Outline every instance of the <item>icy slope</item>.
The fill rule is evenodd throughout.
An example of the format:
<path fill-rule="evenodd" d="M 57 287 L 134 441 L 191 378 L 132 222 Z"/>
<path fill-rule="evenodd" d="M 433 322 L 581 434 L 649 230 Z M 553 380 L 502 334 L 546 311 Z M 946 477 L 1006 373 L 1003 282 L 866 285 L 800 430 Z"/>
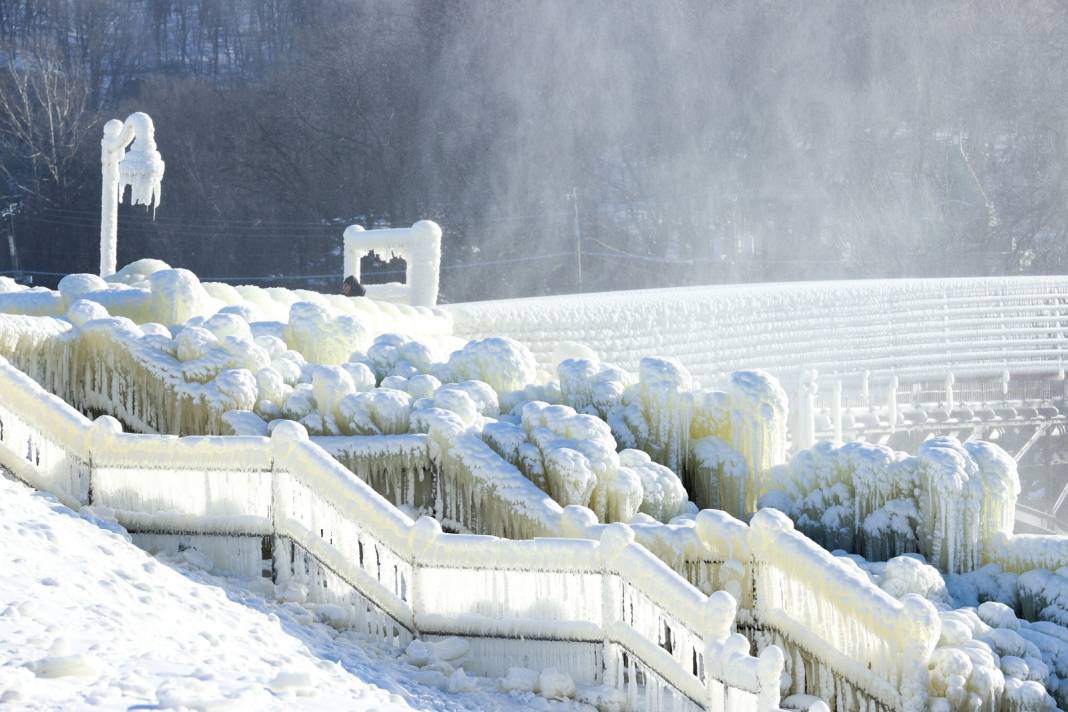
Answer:
<path fill-rule="evenodd" d="M 481 690 L 456 695 L 418 683 L 422 673 L 374 644 L 316 621 L 316 614 L 299 604 L 275 602 L 270 583 L 260 580 L 257 594 L 241 586 L 254 582 L 215 577 L 197 566 L 211 565 L 193 550 L 181 561 L 160 561 L 132 545 L 116 525 L 68 510 L 51 497 L 0 476 L 0 670 L 0 706 L 9 703 L 20 709 L 169 709 L 496 710 L 528 708 L 518 698 Z M 466 683 L 496 688 L 497 680 L 467 679 Z M 526 698 L 545 707 L 547 700 Z"/>

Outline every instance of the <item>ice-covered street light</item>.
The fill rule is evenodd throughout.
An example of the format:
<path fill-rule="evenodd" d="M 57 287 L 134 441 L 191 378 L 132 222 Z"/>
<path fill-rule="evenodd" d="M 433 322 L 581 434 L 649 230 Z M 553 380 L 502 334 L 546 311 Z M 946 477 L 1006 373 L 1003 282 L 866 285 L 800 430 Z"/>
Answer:
<path fill-rule="evenodd" d="M 165 165 L 155 144 L 153 120 L 144 112 L 134 112 L 124 122 L 114 119 L 105 123 L 102 145 L 102 196 L 100 276 L 105 277 L 115 273 L 117 265 L 117 209 L 128 185 L 131 189 L 131 205 L 159 206 L 161 186 Z"/>

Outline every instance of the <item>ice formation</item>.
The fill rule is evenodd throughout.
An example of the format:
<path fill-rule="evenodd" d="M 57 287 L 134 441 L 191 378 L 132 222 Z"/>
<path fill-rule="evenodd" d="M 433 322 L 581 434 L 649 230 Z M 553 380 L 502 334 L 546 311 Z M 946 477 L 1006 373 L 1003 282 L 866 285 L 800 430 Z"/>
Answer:
<path fill-rule="evenodd" d="M 942 570 L 951 573 L 974 570 L 986 562 L 987 550 L 998 535 L 1012 534 L 1015 503 L 1020 488 L 1014 460 L 994 444 L 976 441 L 961 443 L 951 438 L 940 437 L 927 440 L 914 457 L 877 445 L 855 442 L 839 446 L 827 441 L 796 454 L 789 463 L 773 469 L 771 475 L 775 489 L 763 497 L 766 504 L 777 507 L 795 519 L 798 528 L 828 548 L 855 551 L 872 560 L 883 560 L 908 552 L 920 552 Z"/>
<path fill-rule="evenodd" d="M 361 258 L 371 252 L 404 258 L 406 265 L 406 279 L 404 285 L 394 283 L 387 285 L 366 285 L 369 297 L 376 299 L 395 296 L 406 303 L 414 306 L 433 307 L 437 304 L 442 230 L 435 222 L 422 220 L 407 228 L 398 228 L 367 230 L 358 225 L 349 226 L 343 233 L 344 273 L 361 279 Z"/>
<path fill-rule="evenodd" d="M 562 400 L 577 410 L 598 415 L 610 424 L 613 435 L 621 446 L 645 451 L 653 460 L 680 474 L 693 498 L 703 507 L 723 508 L 740 517 L 752 513 L 764 486 L 765 474 L 771 466 L 783 460 L 786 444 L 787 399 L 775 379 L 762 372 L 740 371 L 729 375 L 723 390 L 697 388 L 687 369 L 673 359 L 643 358 L 637 378 L 618 367 L 587 359 L 565 359 L 557 366 Z"/>
<path fill-rule="evenodd" d="M 1064 317 L 1051 314 L 1050 302 L 1064 287 L 1063 276 L 948 278 L 700 286 L 500 300 L 447 305 L 457 336 L 467 339 L 504 335 L 527 344 L 542 369 L 552 368 L 560 341 L 578 339 L 602 359 L 635 373 L 643 356 L 658 354 L 677 358 L 702 385 L 712 385 L 723 373 L 740 369 L 763 369 L 778 377 L 793 397 L 804 371 L 816 370 L 822 379 L 844 379 L 847 390 L 860 392 L 866 383 L 870 398 L 880 398 L 893 373 L 903 380 L 944 380 L 947 373 L 997 375 L 1006 369 L 1013 373 L 1056 373 L 1062 368 L 1063 350 L 1052 346 L 1060 336 Z M 1006 341 L 998 330 L 1007 320 L 1033 321 L 1037 330 Z M 977 320 L 991 327 L 977 330 Z"/>
<path fill-rule="evenodd" d="M 22 477 L 75 503 L 92 501 L 160 547 L 196 542 L 197 551 L 254 575 L 262 571 L 267 546 L 282 597 L 314 603 L 316 620 L 338 628 L 353 627 L 404 648 L 422 676 L 447 690 L 472 689 L 474 672 L 490 672 L 518 694 L 585 701 L 605 709 L 661 704 L 665 695 L 714 708 L 777 710 L 780 692 L 818 694 L 839 709 L 1047 709 L 1052 696 L 1064 703 L 1068 546 L 1062 538 L 1014 535 L 1015 463 L 994 445 L 933 438 L 912 457 L 865 443 L 819 444 L 785 461 L 787 397 L 774 378 L 760 371 L 739 371 L 701 386 L 680 359 L 619 360 L 636 373 L 602 362 L 617 347 L 554 347 L 551 362 L 523 342 L 486 334 L 470 342 L 455 337 L 445 313 L 294 291 L 200 283 L 192 274 L 143 260 L 105 280 L 84 274 L 67 277 L 56 292 L 1 284 L 0 313 L 0 352 L 31 377 L 0 361 L 0 460 Z M 109 412 L 138 432 L 224 436 L 179 438 L 122 433 L 114 418 L 87 421 L 45 390 L 93 415 Z M 463 671 L 445 654 L 428 652 L 458 635 L 469 648 Z M 834 547 L 859 552 L 876 563 L 830 555 Z"/>
<path fill-rule="evenodd" d="M 929 659 L 929 708 L 947 710 L 1002 709 L 1050 710 L 1064 708 L 1068 702 L 1068 686 L 1064 683 L 1068 669 L 1068 634 L 1063 627 L 1035 618 L 1027 620 L 1035 611 L 1023 605 L 1024 618 L 1019 618 L 1012 606 L 988 596 L 999 596 L 1018 606 L 1029 597 L 1028 583 L 1049 574 L 1017 576 L 1001 572 L 993 565 L 977 571 L 949 577 L 948 581 L 934 568 L 912 555 L 893 558 L 886 562 L 870 562 L 855 556 L 848 560 L 896 599 L 915 594 L 929 600 L 938 610 L 940 631 L 937 645 Z"/>
<path fill-rule="evenodd" d="M 619 451 L 608 424 L 592 415 L 580 414 L 568 406 L 532 401 L 521 407 L 520 423 L 501 421 L 488 424 L 483 430 L 483 438 L 502 457 L 562 506 L 577 505 L 590 507 L 601 521 L 630 521 L 638 511 L 665 522 L 689 510 L 686 493 L 679 478 L 669 469 L 652 461 L 647 453 L 629 449 Z"/>

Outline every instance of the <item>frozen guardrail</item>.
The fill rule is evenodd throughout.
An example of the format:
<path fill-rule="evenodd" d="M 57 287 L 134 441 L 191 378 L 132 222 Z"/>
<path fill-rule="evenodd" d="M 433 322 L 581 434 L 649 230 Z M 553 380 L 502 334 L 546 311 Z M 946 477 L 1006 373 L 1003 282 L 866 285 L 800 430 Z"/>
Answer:
<path fill-rule="evenodd" d="M 571 295 L 449 305 L 456 335 L 471 338 L 492 334 L 513 337 L 529 346 L 544 369 L 553 366 L 562 343 L 579 342 L 595 349 L 603 359 L 633 371 L 648 353 L 679 359 L 703 384 L 737 368 L 766 370 L 780 380 L 793 399 L 791 438 L 796 447 L 811 446 L 817 429 L 840 438 L 844 424 L 885 421 L 892 432 L 907 405 L 928 402 L 952 409 L 955 402 L 1000 402 L 1037 397 L 1038 390 L 1064 397 L 1065 356 L 1068 351 L 1068 277 L 1007 277 L 731 285 Z M 826 418 L 816 425 L 821 409 Z"/>
<path fill-rule="evenodd" d="M 1063 367 L 1068 329 L 1068 277 L 981 278 L 896 280 L 730 285 L 557 296 L 448 305 L 457 335 L 469 338 L 490 335 L 510 336 L 529 345 L 543 367 L 551 367 L 558 343 L 575 340 L 594 348 L 603 359 L 635 371 L 640 358 L 650 353 L 677 358 L 703 382 L 720 373 L 742 368 L 764 368 L 792 387 L 807 369 L 831 376 L 869 373 L 878 383 L 895 373 L 903 382 L 955 373 L 959 376 L 1025 372 L 1055 373 Z"/>
<path fill-rule="evenodd" d="M 737 621 L 750 639 L 786 649 L 793 692 L 816 694 L 851 709 L 873 701 L 892 709 L 920 710 L 926 703 L 925 667 L 939 635 L 933 607 L 919 598 L 901 604 L 796 530 L 786 518 L 769 510 L 759 512 L 751 527 L 721 511 L 704 510 L 693 524 L 637 524 L 625 528 L 644 546 L 645 555 L 659 558 L 664 569 L 674 569 L 702 591 L 728 590 L 741 605 Z M 447 483 L 446 489 L 457 493 L 442 504 L 446 521 L 460 519 L 465 527 L 504 536 L 563 536 L 602 541 L 608 530 L 622 530 L 623 526 L 598 524 L 591 510 L 577 506 L 561 507 L 475 435 L 467 434 L 455 440 L 438 440 L 435 475 Z"/>
<path fill-rule="evenodd" d="M 625 690 L 632 708 L 777 710 L 783 658 L 779 648 L 767 647 L 758 659 L 749 656 L 749 641 L 730 633 L 735 611 L 733 598 L 724 592 L 707 598 L 638 544 L 626 526 L 611 527 L 598 541 L 550 539 L 516 542 L 487 537 L 443 534 L 434 519 L 411 520 L 317 446 L 296 423 L 277 427 L 271 437 L 178 437 L 125 434 L 109 415 L 92 422 L 0 358 L 0 462 L 34 486 L 54 493 L 70 506 L 106 506 L 141 542 L 160 547 L 194 543 L 223 566 L 249 575 L 269 565 L 276 581 L 306 583 L 313 600 L 344 604 L 357 628 L 403 646 L 416 635 L 464 635 L 472 639 L 484 673 L 501 674 L 508 665 L 572 659 L 574 676 L 588 682 L 600 680 Z M 461 599 L 447 594 L 459 581 L 466 595 Z"/>
<path fill-rule="evenodd" d="M 476 435 L 453 433 L 453 437 L 435 439 L 424 436 L 397 436 L 387 439 L 333 438 L 324 438 L 319 441 L 396 504 L 433 512 L 451 528 L 522 539 L 543 536 L 599 538 L 604 529 L 587 509 L 560 507 Z M 640 525 L 633 527 L 639 542 L 707 593 L 725 587 L 738 597 L 744 610 L 742 618 L 774 635 L 777 641 L 829 670 L 833 685 L 820 691 L 823 695 L 865 696 L 896 706 L 897 677 L 880 678 L 878 673 L 862 674 L 847 661 L 863 658 L 867 649 L 850 647 L 850 640 L 828 640 L 813 621 L 775 620 L 772 607 L 762 607 L 753 594 L 759 576 L 769 577 L 777 570 L 753 555 L 748 526 L 732 520 L 743 532 L 731 539 L 703 516 L 704 526 Z M 385 556 L 403 585 L 405 566 L 393 561 L 397 549 L 384 546 L 374 549 L 376 564 Z M 863 620 L 832 606 L 844 625 L 863 628 Z M 291 487 L 301 503 L 316 496 L 298 483 Z M 805 691 L 806 678 L 797 674 L 798 691 Z M 360 540 L 359 534 L 350 532 L 337 540 Z M 371 548 L 362 553 L 348 558 L 371 557 Z M 385 459 L 383 466 L 360 465 Z M 900 648 L 895 651 L 900 657 L 911 651 Z M 809 635 L 798 636 L 798 630 L 809 630 Z M 805 540 L 814 552 L 820 547 Z M 380 600 L 379 606 L 390 606 L 390 601 Z M 298 557 L 296 548 L 288 555 Z"/>

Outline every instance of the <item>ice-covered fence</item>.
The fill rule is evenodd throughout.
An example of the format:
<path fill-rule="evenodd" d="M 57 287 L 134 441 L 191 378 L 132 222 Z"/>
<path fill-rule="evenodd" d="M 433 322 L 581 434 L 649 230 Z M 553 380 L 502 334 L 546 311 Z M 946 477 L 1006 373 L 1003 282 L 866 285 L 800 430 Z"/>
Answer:
<path fill-rule="evenodd" d="M 411 512 L 436 515 L 442 500 L 438 479 L 441 473 L 431 458 L 428 435 L 420 434 L 368 436 L 316 436 L 311 439 L 359 478 L 396 506 Z"/>
<path fill-rule="evenodd" d="M 748 640 L 729 634 L 735 613 L 730 595 L 704 596 L 639 545 L 625 526 L 608 530 L 599 541 L 547 539 L 523 542 L 442 533 L 435 519 L 412 521 L 308 438 L 303 428 L 293 423 L 278 425 L 271 437 L 178 437 L 123 434 L 117 420 L 106 415 L 93 423 L 0 358 L 0 463 L 36 486 L 60 494 L 70 506 L 89 505 L 110 509 L 142 545 L 160 549 L 195 545 L 224 568 L 255 575 L 268 565 L 278 583 L 307 586 L 311 601 L 342 604 L 354 626 L 403 646 L 414 636 L 464 635 L 472 640 L 484 672 L 500 672 L 502 666 L 573 660 L 570 670 L 580 681 L 613 684 L 626 692 L 632 709 L 690 709 L 777 710 L 783 659 L 777 648 L 766 648 L 759 658 L 750 657 Z M 550 605 L 530 596 L 533 572 Z M 459 582 L 465 597 L 451 595 Z"/>
<path fill-rule="evenodd" d="M 349 226 L 343 233 L 343 259 L 344 273 L 361 279 L 361 258 L 369 253 L 390 254 L 404 259 L 406 263 L 406 284 L 364 285 L 369 297 L 405 302 L 413 306 L 434 307 L 437 302 L 441 253 L 441 228 L 432 221 L 422 220 L 407 228 L 398 228 L 367 230 L 358 225 Z"/>
<path fill-rule="evenodd" d="M 797 532 L 769 533 L 770 526 L 750 527 L 724 513 L 706 510 L 699 514 L 695 525 L 639 523 L 628 528 L 643 546 L 644 557 L 654 555 L 704 592 L 729 591 L 741 604 L 738 620 L 753 636 L 764 635 L 763 644 L 779 644 L 788 651 L 787 664 L 793 670 L 794 692 L 809 692 L 838 699 L 842 710 L 874 705 L 886 709 L 921 709 L 926 697 L 926 685 L 918 676 L 923 666 L 905 669 L 903 661 L 926 661 L 938 631 L 915 624 L 917 614 L 934 615 L 925 604 L 914 602 L 904 607 L 867 580 L 850 574 L 839 588 L 832 582 L 849 567 Z M 591 511 L 578 507 L 562 508 L 531 485 L 525 497 L 526 477 L 472 434 L 440 439 L 442 469 L 452 481 L 464 479 L 480 483 L 488 501 L 512 519 L 494 518 L 483 505 L 471 527 L 502 534 L 501 521 L 507 521 L 513 536 L 553 535 L 597 539 L 617 525 L 598 525 Z M 641 592 L 626 592 L 628 604 L 640 609 L 646 600 Z M 878 612 L 878 621 L 863 612 L 867 606 Z M 901 635 L 889 635 L 896 626 L 903 626 Z M 886 669 L 876 666 L 887 660 L 895 661 Z M 920 694 L 919 707 L 911 697 Z M 927 641 L 916 650 L 916 641 Z"/>
<path fill-rule="evenodd" d="M 1004 570 L 1017 573 L 1021 573 L 1035 569 L 1047 569 L 1053 571 L 1068 566 L 1068 537 L 1055 535 L 1017 534 L 1000 532 L 993 535 L 987 543 L 984 552 L 984 563 L 996 563 Z"/>
<path fill-rule="evenodd" d="M 89 500 L 91 484 L 88 442 L 89 425 L 87 420 L 60 399 L 44 390 L 32 379 L 9 364 L 0 355 L 0 458 L 13 473 L 36 488 L 50 491 L 66 504 L 76 506 Z"/>
<path fill-rule="evenodd" d="M 718 374 L 741 368 L 763 368 L 779 378 L 791 394 L 796 393 L 805 371 L 814 371 L 823 379 L 843 378 L 846 402 L 866 384 L 875 392 L 896 377 L 901 384 L 923 381 L 943 382 L 949 373 L 961 378 L 1057 374 L 1063 369 L 1068 338 L 1068 277 L 976 278 L 730 285 L 544 297 L 448 305 L 456 335 L 469 338 L 491 335 L 509 336 L 529 345 L 543 368 L 552 368 L 557 347 L 564 342 L 580 342 L 596 350 L 601 358 L 633 371 L 642 357 L 651 354 L 677 358 L 704 384 Z"/>
<path fill-rule="evenodd" d="M 949 370 L 961 373 L 986 370 L 998 374 L 1007 361 L 1057 370 L 1064 356 L 1064 336 L 1068 326 L 1068 277 L 987 277 L 979 278 L 892 280 L 729 285 L 570 295 L 448 305 L 457 335 L 473 338 L 489 334 L 510 336 L 529 345 L 542 365 L 552 366 L 553 350 L 563 341 L 577 341 L 597 350 L 602 358 L 634 371 L 640 358 L 652 352 L 677 358 L 701 380 L 737 368 L 762 368 L 793 382 L 805 368 L 824 373 L 894 372 L 905 378 Z"/>
<path fill-rule="evenodd" d="M 403 556 L 403 546 L 374 539 L 350 529 L 356 525 L 338 512 L 344 509 L 298 482 L 280 490 L 296 515 L 285 518 L 288 534 L 266 538 L 255 526 L 257 521 L 237 518 L 227 522 L 226 538 L 239 542 L 218 552 L 218 538 L 195 528 L 183 529 L 185 541 L 254 571 L 267 559 L 278 570 L 300 576 L 330 600 L 352 606 L 360 626 L 372 632 L 394 631 L 401 638 L 405 620 L 401 604 L 409 594 L 413 573 Z M 605 528 L 583 517 L 578 509 L 559 509 L 517 471 L 504 472 L 505 463 L 474 434 L 440 438 L 442 470 L 455 481 L 449 510 L 457 523 L 464 519 L 473 528 L 516 536 L 555 535 L 598 538 Z M 672 525 L 640 525 L 633 528 L 638 539 L 651 551 L 709 593 L 721 587 L 737 595 L 747 610 L 743 618 L 773 636 L 764 643 L 795 640 L 766 617 L 758 599 L 749 592 L 758 591 L 764 567 L 749 543 L 739 547 L 727 542 L 738 533 L 702 535 L 700 527 Z M 827 640 L 817 627 L 809 629 L 817 650 L 839 651 L 827 661 L 810 648 L 789 647 L 793 667 L 830 670 L 831 692 L 846 699 L 885 700 L 884 689 L 873 689 L 866 679 L 855 680 L 855 670 L 836 665 L 855 653 L 841 640 Z M 154 497 L 162 521 L 180 522 L 189 516 L 216 516 L 204 510 L 203 499 L 185 494 L 176 502 Z M 166 535 L 148 529 L 144 519 L 129 518 L 129 504 L 114 502 L 132 528 L 140 527 L 142 540 L 156 547 L 166 544 Z M 661 680 L 629 653 L 618 657 L 628 679 Z M 337 540 L 355 541 L 354 550 L 334 562 L 321 563 Z M 625 588 L 621 594 L 642 609 L 649 597 L 639 589 Z M 328 458 L 333 480 L 351 478 L 341 466 Z M 824 684 L 819 674 L 799 675 L 800 685 Z M 663 631 L 657 642 L 673 646 L 680 633 Z M 201 491 L 212 478 L 194 473 L 194 491 Z M 357 595 L 350 583 L 363 579 L 368 586 Z M 171 438 L 148 438 L 145 443 L 181 442 Z M 223 457 L 219 476 L 225 481 L 230 475 Z M 818 597 L 821 591 L 801 589 L 801 596 Z M 802 629 L 815 623 L 806 619 L 793 627 Z M 193 444 L 224 440 L 196 438 Z M 307 451 L 309 446 L 302 444 L 293 451 Z M 236 440 L 247 445 L 256 440 Z M 167 458 L 162 452 L 154 461 Z"/>
<path fill-rule="evenodd" d="M 926 707 L 927 685 L 927 662 L 939 638 L 940 624 L 934 607 L 923 598 L 910 594 L 900 602 L 871 584 L 862 572 L 835 557 L 794 530 L 789 518 L 774 510 L 763 510 L 755 515 L 749 528 L 755 567 L 754 617 L 773 631 L 773 641 L 784 645 L 793 663 L 791 670 L 796 688 L 813 692 L 823 698 L 837 700 L 839 709 L 861 709 L 860 700 L 872 698 L 889 709 L 920 711 Z M 817 675 L 814 686 L 805 684 L 806 672 Z"/>

